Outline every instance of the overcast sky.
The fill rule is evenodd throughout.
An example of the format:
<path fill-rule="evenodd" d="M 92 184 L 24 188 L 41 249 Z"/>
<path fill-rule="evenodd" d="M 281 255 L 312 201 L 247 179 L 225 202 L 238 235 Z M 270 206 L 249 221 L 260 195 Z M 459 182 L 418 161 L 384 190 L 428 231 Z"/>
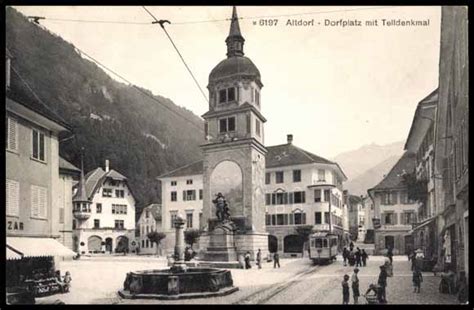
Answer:
<path fill-rule="evenodd" d="M 365 144 L 386 144 L 406 139 L 417 103 L 437 87 L 440 37 L 440 7 L 324 7 L 318 6 L 272 7 L 238 6 L 239 17 L 269 16 L 304 13 L 304 15 L 272 17 L 279 20 L 277 26 L 259 26 L 260 17 L 239 20 L 241 30 L 245 39 L 244 52 L 259 68 L 264 86 L 261 93 L 262 111 L 268 121 L 265 125 L 265 145 L 285 144 L 287 134 L 294 134 L 294 144 L 328 159 L 344 151 L 356 149 Z M 149 89 L 200 115 L 207 111 L 208 106 L 164 33 L 157 24 L 118 24 L 71 22 L 45 19 L 40 21 L 43 25 L 139 86 Z M 231 18 L 231 6 L 206 7 L 148 6 L 149 10 L 159 19 L 168 19 L 172 24 L 165 26 L 207 95 L 208 76 L 213 67 L 226 57 L 225 41 L 229 30 L 229 21 L 183 24 L 178 23 Z M 17 6 L 23 14 L 60 19 L 141 22 L 152 22 L 151 17 L 139 7 Z M 381 25 L 381 19 L 401 19 L 430 20 L 430 26 L 390 27 Z M 362 26 L 346 27 L 324 26 L 325 20 L 356 19 L 362 21 Z M 285 25 L 288 19 L 314 20 L 314 26 L 301 27 Z M 365 26 L 365 20 L 379 19 L 379 26 Z"/>

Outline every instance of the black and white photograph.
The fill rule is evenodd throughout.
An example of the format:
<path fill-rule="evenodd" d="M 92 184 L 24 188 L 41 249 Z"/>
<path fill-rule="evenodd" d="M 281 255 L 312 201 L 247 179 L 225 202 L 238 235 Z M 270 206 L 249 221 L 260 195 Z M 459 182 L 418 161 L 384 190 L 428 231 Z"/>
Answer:
<path fill-rule="evenodd" d="M 16 305 L 252 305 L 275 304 L 316 305 L 442 305 L 469 308 L 469 111 L 468 6 L 359 5 L 355 6 L 161 5 L 59 5 L 5 5 L 5 244 L 5 307 Z"/>

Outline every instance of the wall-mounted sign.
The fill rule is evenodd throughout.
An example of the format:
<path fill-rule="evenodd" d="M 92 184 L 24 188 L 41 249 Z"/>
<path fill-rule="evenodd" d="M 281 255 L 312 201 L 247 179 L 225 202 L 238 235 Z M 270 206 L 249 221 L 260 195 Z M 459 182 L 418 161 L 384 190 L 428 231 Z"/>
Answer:
<path fill-rule="evenodd" d="M 380 219 L 376 218 L 373 218 L 372 220 L 374 229 L 377 229 L 381 227 L 381 224 Z"/>
<path fill-rule="evenodd" d="M 10 230 L 23 230 L 24 228 L 23 222 L 11 221 L 7 221 L 7 229 Z"/>

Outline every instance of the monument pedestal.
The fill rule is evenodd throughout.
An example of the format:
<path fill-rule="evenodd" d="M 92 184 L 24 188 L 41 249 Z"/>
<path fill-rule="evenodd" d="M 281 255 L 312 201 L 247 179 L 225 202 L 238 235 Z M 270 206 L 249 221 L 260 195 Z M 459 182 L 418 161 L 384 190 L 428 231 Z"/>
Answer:
<path fill-rule="evenodd" d="M 234 237 L 236 229 L 235 224 L 231 221 L 226 222 L 217 224 L 213 231 L 208 234 L 208 238 L 209 237 L 207 246 L 205 248 L 206 250 L 202 259 L 204 261 L 217 261 L 222 262 L 237 261 L 237 254 L 235 246 Z"/>

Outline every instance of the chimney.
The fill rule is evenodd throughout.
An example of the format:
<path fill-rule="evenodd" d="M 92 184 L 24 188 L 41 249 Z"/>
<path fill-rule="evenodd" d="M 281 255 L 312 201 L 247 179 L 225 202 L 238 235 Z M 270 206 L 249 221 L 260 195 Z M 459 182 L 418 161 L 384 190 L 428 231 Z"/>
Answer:
<path fill-rule="evenodd" d="M 287 137 L 287 143 L 290 144 L 292 143 L 293 139 L 293 135 L 292 134 L 288 134 Z"/>
<path fill-rule="evenodd" d="M 105 161 L 105 172 L 109 172 L 109 161 L 107 158 Z"/>

